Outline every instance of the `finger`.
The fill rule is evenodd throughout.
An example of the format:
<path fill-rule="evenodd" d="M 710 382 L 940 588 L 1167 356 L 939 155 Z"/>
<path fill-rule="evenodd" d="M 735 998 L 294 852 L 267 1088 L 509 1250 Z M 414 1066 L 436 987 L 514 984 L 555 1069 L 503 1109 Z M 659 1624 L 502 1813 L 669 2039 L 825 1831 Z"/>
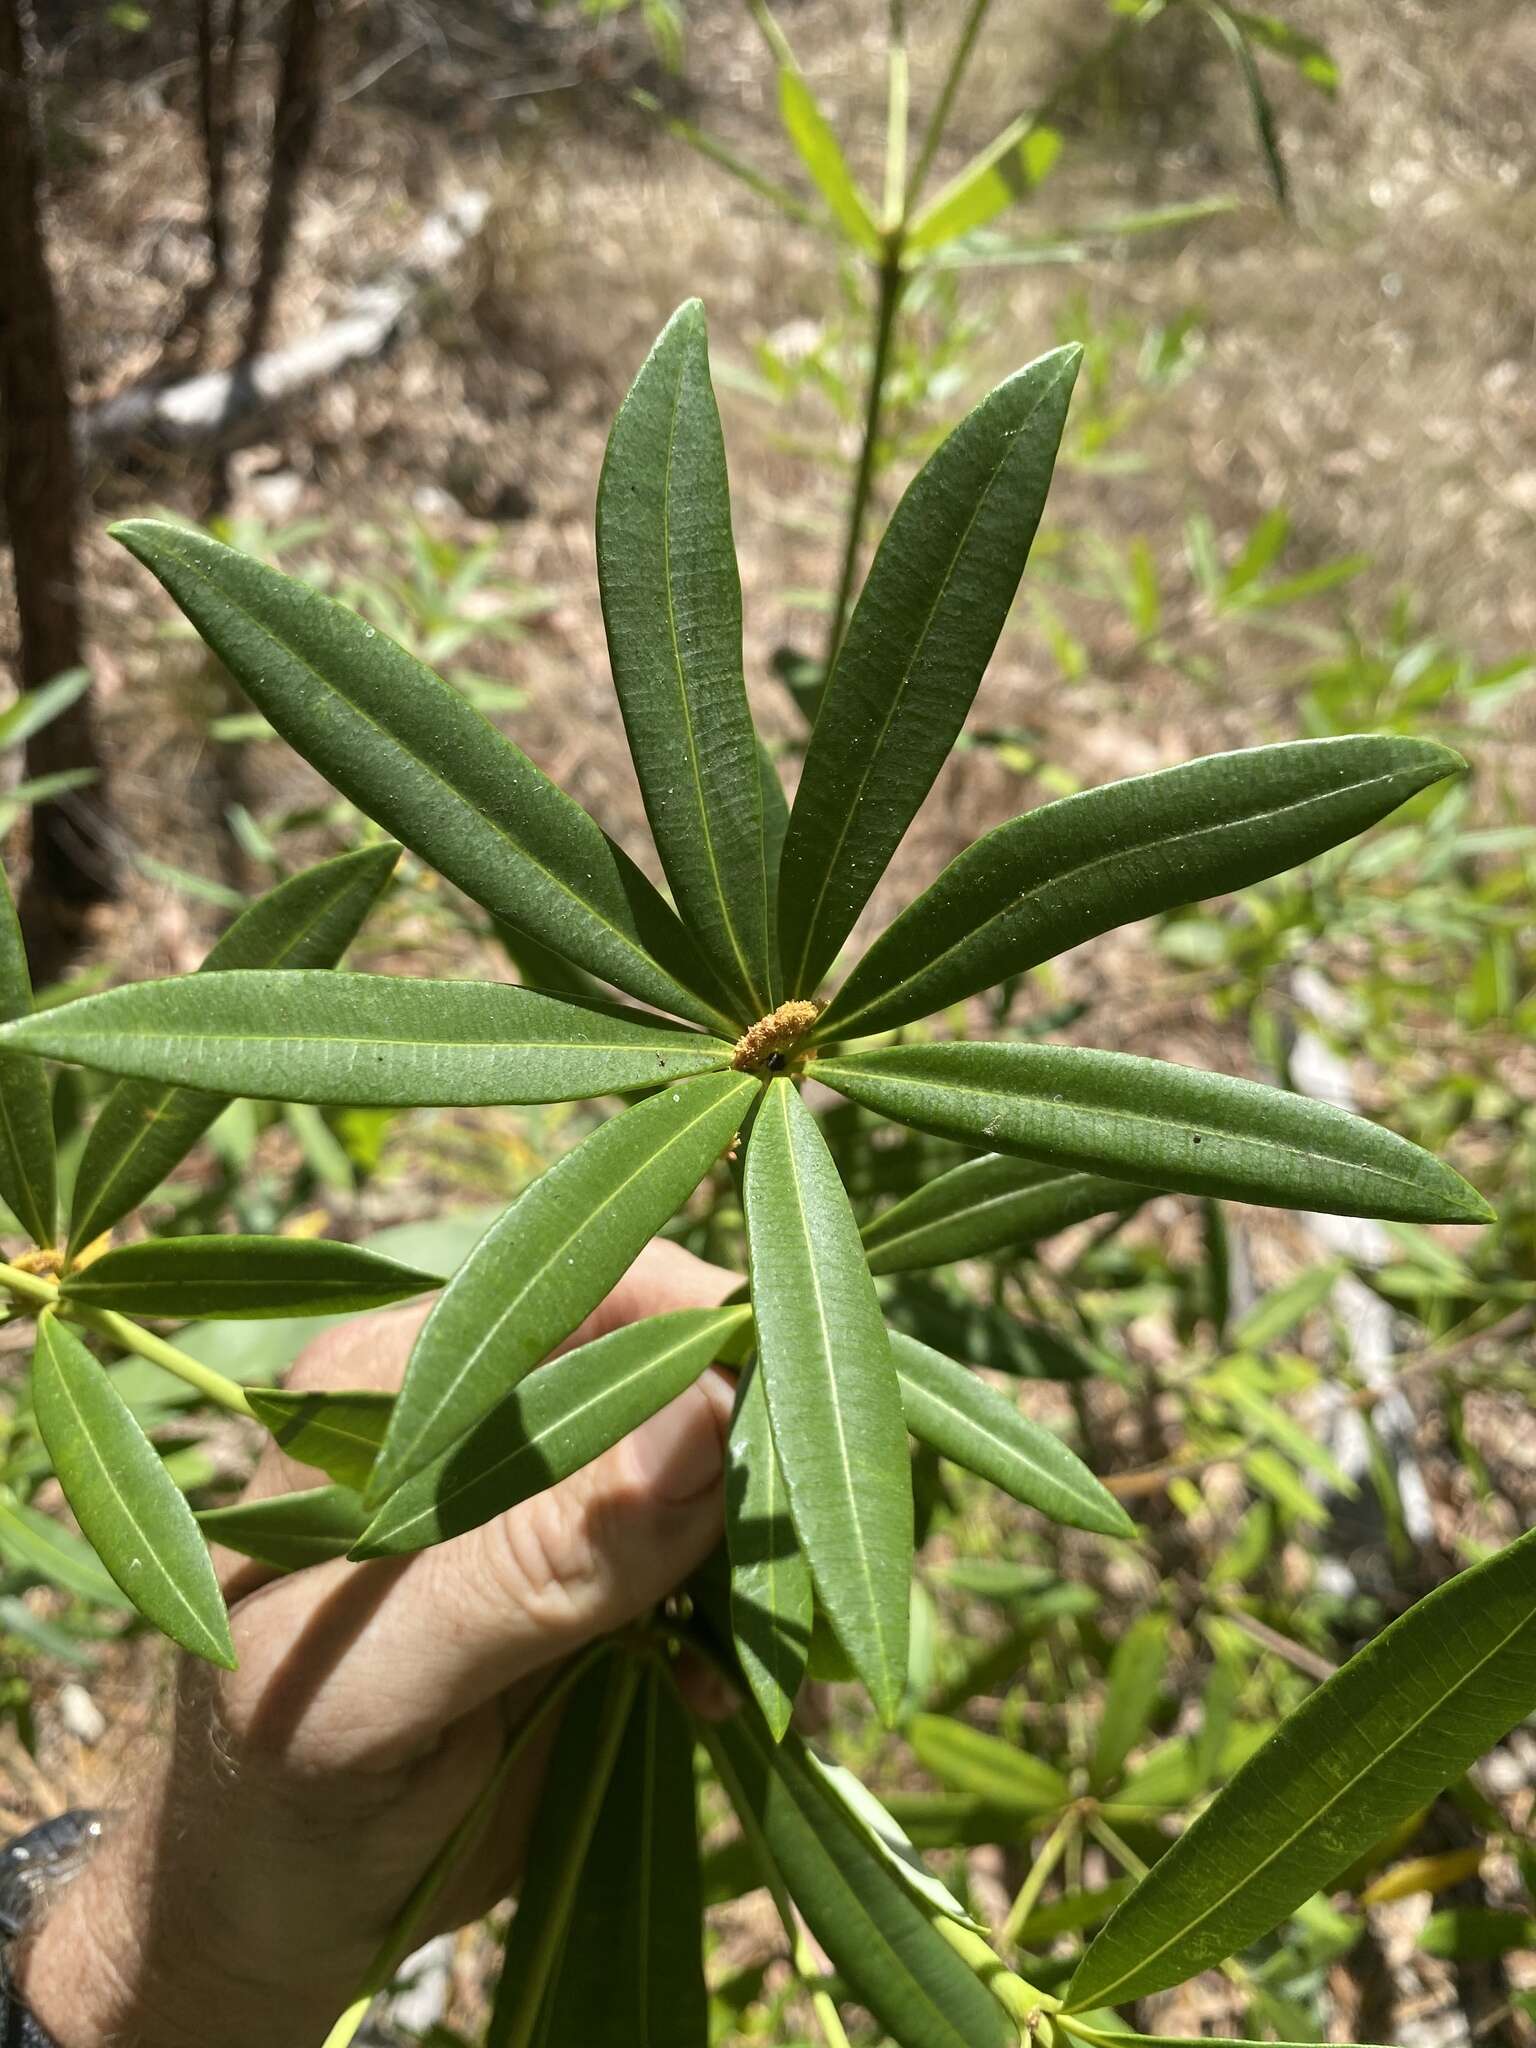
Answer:
<path fill-rule="evenodd" d="M 517 1682 L 650 1610 L 704 1560 L 723 1528 L 723 1459 L 733 1393 L 726 1378 L 713 1371 L 588 1467 L 483 1527 L 403 1562 L 331 1565 L 264 1587 L 235 1612 L 240 1668 L 227 1682 L 227 1712 L 255 1740 L 308 1762 L 368 1768 L 404 1761 L 430 1747 L 441 1729 Z"/>

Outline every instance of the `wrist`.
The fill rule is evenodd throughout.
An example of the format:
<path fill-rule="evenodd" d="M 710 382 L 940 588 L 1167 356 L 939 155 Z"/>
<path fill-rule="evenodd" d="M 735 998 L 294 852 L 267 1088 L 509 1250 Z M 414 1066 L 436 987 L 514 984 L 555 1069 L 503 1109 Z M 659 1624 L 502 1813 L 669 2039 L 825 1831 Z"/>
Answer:
<path fill-rule="evenodd" d="M 331 1985 L 309 1987 L 266 1981 L 252 1972 L 236 1938 L 225 1941 L 212 1924 L 205 1899 L 195 1910 L 183 1886 L 153 1851 L 155 1836 L 128 1824 L 113 1830 L 87 1868 L 49 1907 L 13 1962 L 17 1994 L 60 2048 L 211 2048 L 270 2048 L 271 2042 L 321 2041 L 335 2015 L 341 1994 Z"/>

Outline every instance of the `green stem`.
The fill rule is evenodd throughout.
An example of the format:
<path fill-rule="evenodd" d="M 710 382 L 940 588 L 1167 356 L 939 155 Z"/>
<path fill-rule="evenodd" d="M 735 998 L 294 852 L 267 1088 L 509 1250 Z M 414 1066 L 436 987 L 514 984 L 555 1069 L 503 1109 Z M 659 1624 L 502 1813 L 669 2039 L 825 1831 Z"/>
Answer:
<path fill-rule="evenodd" d="M 928 122 L 906 196 L 906 208 L 910 213 L 926 180 L 948 124 L 957 92 L 991 0 L 971 0 L 971 4 L 942 85 L 940 93 Z"/>
<path fill-rule="evenodd" d="M 896 316 L 904 280 L 901 229 L 890 234 L 878 273 L 878 294 L 873 356 L 866 404 L 862 443 L 850 511 L 838 588 L 834 604 L 823 671 L 823 689 L 829 680 L 844 634 L 861 551 L 862 536 L 873 481 Z"/>
<path fill-rule="evenodd" d="M 255 1415 L 241 1386 L 114 1311 L 84 1306 L 71 1301 L 55 1282 L 0 1262 L 0 1286 L 17 1299 L 36 1309 L 55 1308 L 59 1314 L 109 1339 L 116 1346 L 161 1366 L 220 1407 L 250 1417 Z"/>
<path fill-rule="evenodd" d="M 968 1965 L 1015 2022 L 1026 2039 L 1032 2035 L 1042 2016 L 1059 2011 L 1059 2002 L 1007 1968 L 987 1941 L 949 1916 L 936 1911 L 929 1915 L 932 1927 Z"/>
<path fill-rule="evenodd" d="M 887 139 L 884 194 L 884 220 L 888 232 L 898 230 L 904 218 L 909 121 L 910 75 L 905 32 L 905 0 L 890 0 L 889 14 Z"/>
<path fill-rule="evenodd" d="M 1088 1830 L 1113 1859 L 1130 1875 L 1139 1880 L 1147 1875 L 1148 1865 L 1119 1835 L 1101 1815 L 1089 1814 L 1087 1821 Z"/>
<path fill-rule="evenodd" d="M 748 0 L 748 7 L 776 63 L 783 68 L 794 69 L 798 68 L 791 48 L 782 30 L 763 0 Z"/>
<path fill-rule="evenodd" d="M 466 1815 L 461 1820 L 406 1903 L 365 1974 L 357 1994 L 325 2040 L 324 2048 L 349 2048 L 376 1997 L 387 1988 L 417 1942 L 423 1921 L 450 1877 L 458 1871 L 479 1844 L 503 1796 L 512 1771 L 533 1736 L 594 1662 L 612 1648 L 608 1640 L 599 1640 L 577 1657 L 545 1688 L 507 1738 L 494 1770 Z"/>
<path fill-rule="evenodd" d="M 1067 1847 L 1080 1827 L 1080 1816 L 1076 1808 L 1071 1808 L 1063 1815 L 1041 1849 L 1012 1904 L 1001 1931 L 1000 1940 L 1006 1947 L 1015 1947 L 1020 1943 L 1023 1929 L 1038 1902 L 1045 1885 Z"/>

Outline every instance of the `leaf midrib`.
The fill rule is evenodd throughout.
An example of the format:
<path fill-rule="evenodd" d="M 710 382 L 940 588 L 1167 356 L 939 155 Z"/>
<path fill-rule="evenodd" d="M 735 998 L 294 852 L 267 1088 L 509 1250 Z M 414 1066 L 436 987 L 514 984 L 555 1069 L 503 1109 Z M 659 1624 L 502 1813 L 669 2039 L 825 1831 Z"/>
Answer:
<path fill-rule="evenodd" d="M 558 890 L 577 909 L 601 925 L 636 960 L 725 1021 L 708 998 L 686 988 L 643 947 L 588 898 L 582 896 L 496 818 L 473 803 L 430 762 L 410 748 L 347 691 L 323 675 L 303 653 L 215 582 L 199 563 L 162 543 L 165 553 L 202 581 L 214 596 L 231 607 L 314 678 L 321 688 L 335 693 L 361 720 L 424 772 L 445 793 Z M 597 824 L 558 789 L 530 758 L 515 750 L 530 769 L 571 806 L 572 811 L 606 840 Z M 501 745 L 511 748 L 512 743 L 487 725 Z M 667 909 L 664 899 L 657 896 L 658 907 Z"/>
<path fill-rule="evenodd" d="M 160 1129 L 167 1113 L 175 1106 L 177 1097 L 211 1092 L 168 1085 L 158 1088 L 158 1099 L 142 1107 L 143 1120 L 120 1152 L 107 1178 L 98 1182 L 78 1225 L 71 1223 L 70 1250 L 92 1234 L 89 1227 L 102 1210 L 112 1191 L 154 1132 Z M 217 969 L 212 958 L 227 932 L 210 949 L 210 954 L 195 971 L 260 971 L 281 970 L 282 963 L 349 892 L 347 886 L 338 886 L 316 903 L 309 917 L 300 920 L 283 938 L 274 960 L 263 969 Z M 156 1088 L 158 1084 L 139 1082 L 138 1088 Z M 347 950 L 345 946 L 338 950 L 338 957 Z"/>
<path fill-rule="evenodd" d="M 903 1390 L 910 1386 L 918 1395 L 939 1405 L 964 1423 L 1009 1460 L 1022 1466 L 1033 1478 L 1038 1488 L 1051 1490 L 1082 1507 L 1089 1506 L 1091 1498 L 1080 1494 L 1068 1480 L 1053 1472 L 1034 1454 L 999 1434 L 984 1420 L 938 1389 L 903 1370 L 898 1359 L 896 1370 Z M 1027 1418 L 1021 1416 L 1017 1419 L 1027 1430 L 1029 1426 Z M 1040 1507 L 1037 1501 L 1031 1504 Z"/>
<path fill-rule="evenodd" d="M 694 720 L 677 627 L 672 571 L 672 534 L 670 508 L 677 426 L 688 365 L 684 354 L 673 393 L 663 478 L 662 525 L 663 584 L 669 640 L 672 650 L 679 711 L 704 849 L 722 923 L 749 998 L 763 1010 L 767 1008 L 736 929 L 732 905 L 726 891 L 714 842 L 712 817 L 704 792 Z"/>
<path fill-rule="evenodd" d="M 850 1518 L 860 1569 L 867 1594 L 869 1616 L 881 1647 L 882 1663 L 889 1678 L 892 1662 L 882 1610 L 875 1594 L 875 1585 L 848 1446 L 830 1327 L 828 1322 L 819 1266 L 811 1248 L 814 1242 L 805 1205 L 798 1156 L 790 1123 L 790 1095 L 780 1095 L 787 1167 L 786 1183 L 794 1200 L 800 1226 L 800 1240 L 806 1251 L 804 1265 L 821 1339 L 821 1359 L 836 1432 L 836 1445 L 845 1483 L 845 1495 L 852 1509 Z"/>
<path fill-rule="evenodd" d="M 1095 1994 L 1094 2005 L 1110 2004 L 1118 1987 L 1153 1964 L 1176 1942 L 1190 1936 L 1225 1907 L 1251 1889 L 1270 1865 L 1326 1819 L 1330 1812 L 1362 1782 L 1398 1752 L 1434 1716 L 1470 1684 L 1521 1633 L 1532 1626 L 1533 1615 L 1528 1610 L 1478 1662 L 1433 1702 L 1384 1749 L 1376 1749 L 1366 1763 L 1300 1826 L 1268 1852 L 1234 1888 L 1141 1959 L 1134 1969 L 1127 1969 Z"/>
<path fill-rule="evenodd" d="M 118 1484 L 109 1464 L 100 1454 L 66 1368 L 62 1362 L 62 1351 L 44 1336 L 58 1389 L 68 1406 L 76 1428 L 95 1469 L 108 1488 L 160 1581 L 175 1597 L 191 1624 L 190 1632 L 222 1656 L 226 1654 L 224 1647 L 208 1628 L 160 1557 L 157 1546 L 151 1539 Z"/>
<path fill-rule="evenodd" d="M 895 1002 L 944 969 L 958 951 L 985 944 L 990 930 L 1051 891 L 1077 885 L 1100 870 L 1128 857 L 1156 855 L 1176 843 L 1197 843 L 1246 827 L 1262 825 L 1342 795 L 1359 795 L 1377 786 L 1410 779 L 1409 772 L 1401 770 L 1356 780 L 1336 788 L 1191 830 L 1173 829 L 1143 840 L 1131 840 L 1102 854 L 1048 875 L 972 926 L 918 968 L 885 985 L 851 1011 L 840 1011 L 835 1002 L 828 1007 L 832 1024 L 845 1036 L 858 1020 Z M 925 898 L 920 896 L 895 920 L 881 939 L 896 937 L 903 920 L 921 908 Z M 957 856 L 952 868 L 967 862 L 986 846 L 990 833 Z M 1043 814 L 1037 810 L 1016 821 L 1022 837 L 1030 820 Z M 933 889 L 942 889 L 945 878 L 941 873 Z M 1008 833 L 1011 826 L 1003 825 L 997 834 Z M 1124 784 L 1109 784 L 1107 789 L 1124 788 Z"/>
<path fill-rule="evenodd" d="M 411 1442 L 412 1453 L 474 1370 L 508 1321 L 571 1243 L 600 1217 L 610 1212 L 621 1196 L 641 1177 L 695 1130 L 698 1124 L 734 1098 L 731 1093 L 721 1093 L 684 1124 L 679 1124 L 591 1209 L 586 1210 L 552 1248 L 463 1359 L 458 1372 L 416 1430 Z M 571 1159 L 579 1158 L 579 1149 L 565 1156 Z M 390 1462 L 403 1463 L 403 1456 L 397 1456 Z M 447 1291 L 440 1301 L 450 1299 Z"/>
<path fill-rule="evenodd" d="M 579 1423 L 593 1411 L 616 1399 L 646 1377 L 656 1376 L 682 1352 L 698 1342 L 702 1332 L 680 1337 L 663 1351 L 651 1354 L 620 1378 L 607 1380 L 575 1405 L 548 1418 L 532 1436 L 526 1436 L 493 1462 L 478 1467 L 474 1474 L 456 1488 L 434 1492 L 433 1503 L 390 1531 L 390 1541 L 395 1543 L 404 1532 L 440 1516 L 444 1508 L 460 1500 L 539 1449 L 553 1431 Z M 535 1386 L 532 1374 L 504 1397 L 509 1399 L 524 1386 Z M 568 1352 L 567 1358 L 580 1355 Z"/>
<path fill-rule="evenodd" d="M 832 846 L 824 859 L 822 877 L 804 926 L 805 933 L 793 978 L 794 986 L 799 987 L 831 882 L 839 867 L 844 846 L 893 721 L 912 684 L 912 676 L 928 645 L 937 611 L 946 600 L 969 539 L 1020 437 L 1060 381 L 1059 372 L 1005 437 L 1004 444 L 949 559 L 897 688 L 893 691 L 883 721 L 843 812 L 843 817 Z M 829 692 L 836 679 L 836 668 L 828 684 Z"/>
<path fill-rule="evenodd" d="M 1057 1106 L 1063 1111 L 1108 1118 L 1138 1128 L 1165 1130 L 1175 1125 L 1230 1144 L 1241 1144 L 1315 1164 L 1345 1168 L 1381 1179 L 1391 1186 L 1422 1194 L 1425 1190 L 1419 1182 L 1393 1174 L 1385 1168 L 1331 1154 L 1316 1152 L 1300 1144 L 1232 1131 L 1183 1115 L 1160 1117 L 1109 1105 L 1066 1101 Z M 1001 1091 L 980 1084 L 892 1075 L 887 1070 L 885 1078 L 894 1085 L 1000 1099 L 1008 1105 L 1024 1102 L 1050 1105 L 1051 1098 L 1029 1090 L 1002 1097 Z M 835 1063 L 818 1063 L 817 1074 L 825 1079 Z M 1135 1179 L 1130 1167 L 1117 1167 L 1118 1176 Z M 1362 1117 L 1353 1119 L 1368 1130 L 1378 1130 Z M 835 1064 L 840 1068 L 853 1064 L 851 1060 Z"/>

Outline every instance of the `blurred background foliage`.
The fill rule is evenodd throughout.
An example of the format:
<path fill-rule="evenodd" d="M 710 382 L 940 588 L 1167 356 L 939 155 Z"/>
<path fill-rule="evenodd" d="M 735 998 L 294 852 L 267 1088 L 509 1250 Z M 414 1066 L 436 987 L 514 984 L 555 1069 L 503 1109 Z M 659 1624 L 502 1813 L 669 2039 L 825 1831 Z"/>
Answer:
<path fill-rule="evenodd" d="M 863 1773 L 973 1911 L 1049 1989 L 1135 1873 L 1320 1677 L 1422 1593 L 1532 1522 L 1536 1292 L 1536 671 L 1534 17 L 1512 0 L 1274 0 L 1278 13 L 995 0 L 935 154 L 931 191 L 1019 115 L 1041 108 L 1016 204 L 935 256 L 905 286 L 866 467 L 872 528 L 940 432 L 999 375 L 1062 339 L 1088 350 L 1047 523 L 974 720 L 866 916 L 867 936 L 980 830 L 1043 798 L 1227 746 L 1371 728 L 1449 740 L 1474 773 L 1306 870 L 1096 943 L 941 1028 L 1067 1037 L 1281 1080 L 1357 1107 L 1453 1158 L 1500 1210 L 1488 1231 L 1346 1224 L 1163 1198 L 987 1262 L 885 1279 L 892 1320 L 976 1365 L 1070 1439 L 1142 1523 L 1141 1550 L 1115 1558 L 926 1459 L 908 1719 L 886 1737 L 825 1663 L 807 1730 Z M 726 418 L 754 705 L 792 772 L 841 580 L 877 329 L 879 253 L 831 223 L 781 124 L 763 24 L 731 0 L 447 0 L 2 2 L 0 247 L 50 282 L 55 320 L 0 309 L 9 540 L 0 645 L 16 687 L 0 718 L 0 828 L 29 885 L 33 960 L 73 988 L 189 968 L 248 894 L 374 830 L 279 743 L 100 531 L 109 513 L 158 508 L 322 583 L 446 673 L 638 854 L 647 843 L 605 669 L 592 559 L 591 508 L 607 423 L 652 333 L 684 295 L 705 297 Z M 1243 1962 L 1147 2005 L 1158 2031 L 1443 2044 L 1536 2039 L 1536 1739 L 1526 1729 Z M 586 1126 L 587 1110 L 392 1113 L 232 1104 L 154 1212 L 156 1230 L 325 1231 L 446 1272 L 487 1215 Z M 103 1797 L 160 1722 L 164 1664 L 60 1513 L 21 1401 L 23 1352 L 0 1352 L 0 1823 Z M 809 2012 L 723 1815 L 709 1868 L 716 2039 L 803 2044 Z M 866 191 L 885 150 L 886 9 L 794 0 L 778 16 Z M 353 960 L 395 971 L 505 975 L 498 934 L 411 860 Z M 232 1497 L 254 1446 L 139 1362 L 117 1373 L 199 1506 Z M 871 1215 L 961 1156 L 938 1141 L 871 1132 L 851 1105 L 829 1120 L 850 1191 Z M 917 0 L 905 20 L 916 137 L 971 9 Z M 412 2038 L 471 2039 L 487 1950 L 473 1934 L 454 1947 Z M 261 1323 L 184 1340 L 239 1377 L 274 1377 L 315 1326 Z M 705 1255 L 733 1256 L 739 1222 L 724 1174 L 676 1228 Z M 66 1072 L 57 1099 L 66 1163 L 77 1154 L 98 1083 Z"/>

